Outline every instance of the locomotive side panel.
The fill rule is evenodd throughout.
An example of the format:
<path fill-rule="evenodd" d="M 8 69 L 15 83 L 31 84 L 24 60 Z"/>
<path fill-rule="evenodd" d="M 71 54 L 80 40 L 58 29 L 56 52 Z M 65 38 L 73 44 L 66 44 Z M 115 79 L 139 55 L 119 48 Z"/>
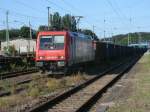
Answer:
<path fill-rule="evenodd" d="M 94 61 L 94 50 L 92 42 L 92 40 L 80 37 L 74 37 L 75 47 L 74 45 L 75 49 L 75 59 L 74 63 L 76 64 L 77 63 L 81 63 L 85 62 Z"/>

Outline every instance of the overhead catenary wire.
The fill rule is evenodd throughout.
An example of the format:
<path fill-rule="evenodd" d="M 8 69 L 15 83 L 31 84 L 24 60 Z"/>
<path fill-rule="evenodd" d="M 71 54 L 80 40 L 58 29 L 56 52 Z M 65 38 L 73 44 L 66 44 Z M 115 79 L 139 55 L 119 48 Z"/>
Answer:
<path fill-rule="evenodd" d="M 11 15 L 12 14 L 16 16 L 19 16 L 28 18 L 39 19 L 45 18 L 47 17 L 43 17 L 33 16 L 21 13 L 14 11 L 10 10 L 12 11 L 9 11 Z M 1 11 L 6 12 L 8 10 L 4 8 L 0 8 L 0 10 L 3 10 Z"/>
<path fill-rule="evenodd" d="M 114 0 L 113 2 L 116 4 L 114 8 L 114 6 L 111 1 L 112 0 L 106 0 L 107 2 L 113 10 L 116 15 L 120 18 L 120 20 L 125 27 L 126 25 L 127 24 L 128 24 L 128 20 L 130 22 L 130 26 L 131 26 L 131 22 L 130 19 L 127 18 L 125 14 L 123 14 L 118 5 L 116 1 Z M 128 37 L 128 44 L 129 42 L 129 35 Z M 125 24 L 125 20 L 127 20 L 127 23 L 126 22 Z"/>
<path fill-rule="evenodd" d="M 62 1 L 67 5 L 65 6 L 72 8 L 70 9 L 74 9 L 78 14 L 80 12 L 84 14 L 81 14 L 84 18 L 84 22 L 89 25 L 93 28 L 93 20 L 92 22 L 86 19 L 88 18 L 85 17 L 87 14 L 86 13 L 80 10 L 73 5 L 69 2 L 64 0 L 60 0 Z M 98 26 L 96 26 L 96 29 L 103 30 L 103 29 Z M 90 23 L 91 23 L 91 24 L 90 25 Z"/>
<path fill-rule="evenodd" d="M 33 17 L 31 17 L 27 15 L 21 15 L 23 14 L 19 15 L 21 14 L 13 11 L 9 11 L 9 17 L 13 16 L 16 17 L 16 16 L 20 17 L 24 17 L 28 19 L 30 18 L 35 19 L 35 18 L 38 19 L 38 18 L 31 16 Z M 16 19 L 12 20 L 14 19 L 10 19 L 8 23 L 10 24 L 11 23 L 20 23 L 18 24 L 25 26 L 29 26 L 27 25 L 28 23 L 27 24 L 28 21 L 25 22 L 24 20 L 24 22 L 20 20 Z M 3 8 L 0 8 L 0 12 L 1 10 L 5 15 L 7 10 Z M 6 21 L 4 20 L 5 21 L 2 20 L 0 21 L 4 24 L 2 25 L 5 30 L 5 25 Z M 37 21 L 33 21 L 37 23 L 38 22 L 39 22 L 40 25 L 41 23 L 42 22 Z M 37 26 L 31 25 L 35 28 L 37 28 Z M 40 17 L 39 19 L 41 19 Z M 1 26 L 1 28 L 2 28 L 2 27 Z"/>
<path fill-rule="evenodd" d="M 54 2 L 53 2 L 49 0 L 43 0 L 46 1 L 52 4 L 58 8 L 62 10 L 66 11 L 70 14 L 72 14 L 72 12 L 71 11 L 67 9 L 62 7 Z M 89 24 L 89 22 L 86 23 Z M 67 3 L 67 5 L 68 5 L 68 4 Z"/>
<path fill-rule="evenodd" d="M 113 0 L 113 1 L 116 5 L 114 6 L 116 6 L 118 10 L 124 18 L 125 19 L 126 19 L 128 23 L 129 21 L 130 26 L 134 27 L 133 21 L 133 17 L 132 19 L 131 14 L 129 18 L 124 14 L 126 13 L 123 13 L 123 12 L 120 8 L 117 2 L 115 1 L 117 0 Z M 132 25 L 131 23 L 132 21 Z"/>
<path fill-rule="evenodd" d="M 83 16 L 88 15 L 86 14 L 81 10 L 77 10 L 79 9 L 77 8 L 69 2 L 65 0 L 60 0 L 63 1 L 66 5 L 66 6 L 70 7 L 72 9 L 76 10 L 77 13 L 78 11 L 83 13 Z M 93 20 L 92 22 L 88 20 L 85 20 L 87 18 L 85 17 L 84 21 L 86 21 L 87 24 L 91 23 L 90 26 L 92 24 L 93 26 Z M 96 26 L 96 29 L 103 30 L 105 29 L 98 27 L 100 26 Z M 96 19 L 94 20 L 98 20 L 98 21 L 100 20 Z M 121 17 L 120 15 L 119 18 Z M 105 20 L 106 20 L 106 19 L 105 18 Z M 107 19 L 107 21 L 108 21 L 108 20 Z M 123 21 L 122 22 L 123 24 Z"/>
<path fill-rule="evenodd" d="M 123 13 L 123 11 L 120 8 L 117 2 L 116 2 L 116 0 L 114 0 L 111 2 L 111 0 L 107 0 L 107 2 L 112 8 L 114 11 L 120 18 L 123 24 L 124 24 L 123 21 L 127 21 L 127 24 L 130 23 L 130 25 L 132 25 L 132 27 L 134 27 L 134 24 L 131 24 L 131 20 L 133 20 L 133 18 L 131 18 L 131 16 L 130 17 L 127 17 L 127 15 L 125 13 Z M 115 7 L 114 6 L 113 3 L 115 4 Z M 112 2 L 113 2 L 113 3 Z M 118 22 L 118 21 L 117 21 Z M 132 22 L 133 23 L 133 22 Z"/>
<path fill-rule="evenodd" d="M 79 15 L 85 16 L 84 17 L 84 21 L 83 21 L 81 26 L 83 27 L 84 24 L 84 27 L 86 23 L 87 28 L 93 29 L 92 28 L 92 26 L 93 24 L 96 25 L 96 31 L 99 31 L 104 30 L 102 26 L 98 26 L 98 24 L 97 24 L 92 23 L 95 22 L 93 18 L 93 20 L 88 17 L 86 17 L 87 13 L 88 12 L 85 12 L 81 9 L 78 7 L 77 6 L 79 5 L 74 4 L 71 2 L 67 0 L 59 0 L 64 2 L 64 4 L 60 5 L 60 2 L 53 1 L 51 0 L 42 0 L 40 1 L 45 1 L 45 2 L 41 2 L 46 6 L 50 6 L 52 5 L 52 9 L 55 5 L 55 7 L 69 13 L 70 14 L 74 15 L 74 11 L 75 12 Z M 18 10 L 13 9 L 11 10 L 10 11 L 10 17 L 12 16 L 17 17 L 14 19 L 21 20 L 22 18 L 22 21 L 26 21 L 26 25 L 27 23 L 28 22 L 24 19 L 29 19 L 29 17 L 32 21 L 34 19 L 33 23 L 37 23 L 41 24 L 41 21 L 45 20 L 44 21 L 46 26 L 46 18 L 48 17 L 44 17 L 40 16 L 39 17 L 35 15 L 35 16 L 31 14 L 30 15 L 28 14 L 24 14 L 27 12 L 23 12 L 23 13 L 18 11 Z M 110 3 L 107 2 L 110 6 L 114 8 L 113 10 L 118 17 L 119 17 L 117 21 L 117 22 L 121 21 L 124 25 L 125 28 L 121 27 L 117 27 L 121 30 L 126 28 L 126 30 L 128 26 L 127 26 L 125 22 L 127 19 L 129 23 L 129 18 L 123 12 L 120 7 L 121 7 L 120 4 L 118 4 L 116 0 L 112 1 L 114 0 L 106 0 L 112 2 Z M 39 8 L 32 5 L 28 4 L 28 2 L 18 0 L 14 0 L 16 1 L 21 5 L 27 8 L 32 9 L 34 9 L 32 10 L 36 12 L 40 11 L 38 12 L 44 12 L 45 14 L 46 10 L 46 7 L 45 8 L 44 6 L 45 10 L 38 9 Z M 108 17 L 109 25 L 108 23 L 106 27 L 107 31 L 111 22 L 109 21 L 113 18 L 109 19 Z M 0 9 L 5 15 L 5 13 L 7 9 L 3 8 Z M 12 21 L 12 18 L 10 18 L 10 21 Z M 69 9 L 73 9 L 74 10 L 69 10 Z M 132 19 L 134 18 L 131 19 L 133 20 L 136 18 Z M 46 5 L 45 3 L 47 1 Z M 66 4 L 66 6 L 63 5 Z M 112 5 L 112 6 L 110 5 L 111 3 Z M 115 9 L 116 11 L 116 12 L 114 11 Z M 132 25 L 135 23 L 131 22 L 133 23 Z M 16 18 L 19 17 L 18 19 Z M 147 19 L 146 17 L 145 19 Z M 133 26 L 132 28 L 134 28 Z M 81 14 L 82 13 L 84 14 Z"/>
<path fill-rule="evenodd" d="M 46 12 L 45 10 L 41 10 L 41 8 L 39 11 L 39 8 L 32 7 L 32 6 L 23 2 L 19 0 L 14 0 L 15 2 L 25 7 L 32 9 L 33 11 L 38 13 L 41 12 L 41 13 Z"/>
<path fill-rule="evenodd" d="M 19 13 L 16 11 L 11 11 L 10 13 L 12 14 L 10 15 L 11 17 L 13 13 L 14 16 L 23 17 L 30 18 L 42 20 L 42 19 L 46 19 L 46 17 L 41 17 L 33 16 L 21 13 Z M 49 3 L 54 5 L 60 9 L 61 9 L 70 13 L 73 13 L 71 11 L 66 9 L 67 8 L 64 8 L 61 6 L 52 1 L 48 0 L 46 0 L 48 3 L 49 1 Z M 94 24 L 90 21 L 89 23 L 89 20 L 85 20 L 84 22 L 85 22 L 91 26 Z M 70 6 L 77 10 L 77 8 L 73 5 L 69 4 L 71 3 L 68 4 L 69 6 L 72 5 Z M 98 29 L 102 30 L 103 29 L 98 26 L 95 28 Z M 33 8 L 30 6 L 29 6 L 26 4 L 25 6 L 29 8 Z M 23 5 L 24 3 L 19 1 L 19 3 Z M 4 10 L 6 10 L 5 8 Z M 67 1 L 67 3 L 68 3 L 68 2 Z M 35 8 L 34 7 L 34 9 L 35 9 Z M 92 24 L 89 24 L 90 23 Z"/>
<path fill-rule="evenodd" d="M 128 21 L 129 19 L 126 15 L 121 9 L 116 1 L 117 0 L 113 0 L 114 5 L 115 3 L 116 9 L 120 14 L 122 17 Z"/>
<path fill-rule="evenodd" d="M 81 10 L 80 10 L 74 6 L 74 5 L 69 2 L 65 0 L 60 0 L 63 1 L 66 5 L 67 6 L 76 11 L 77 12 L 82 12 L 83 14 L 82 15 L 84 16 L 88 14 L 85 13 Z M 102 28 L 97 25 L 94 26 L 96 26 L 97 34 L 99 31 L 100 34 L 104 33 L 104 29 L 105 31 L 105 35 L 106 33 L 106 28 L 107 28 L 107 31 L 109 27 L 108 27 L 103 28 Z M 92 30 L 93 21 L 90 21 L 86 19 L 88 18 L 84 17 L 84 22 L 92 27 L 91 28 Z M 98 19 L 95 19 L 96 22 L 97 20 L 100 21 Z M 121 22 L 124 24 L 124 23 L 122 20 Z M 108 21 L 106 18 L 104 19 Z M 120 15 L 119 18 L 121 17 Z M 107 25 L 108 25 L 108 24 L 107 23 Z M 105 36 L 106 38 L 106 35 Z M 101 37 L 102 37 L 102 36 L 101 35 Z"/>
<path fill-rule="evenodd" d="M 110 0 L 106 0 L 107 2 L 113 10 L 115 14 L 119 17 L 121 22 L 122 22 L 123 25 L 124 23 L 124 21 L 122 17 L 118 11 L 118 10 L 115 9 L 111 1 Z"/>
<path fill-rule="evenodd" d="M 53 2 L 50 0 L 43 0 L 46 1 L 52 5 L 53 5 L 60 9 L 68 12 L 69 13 L 71 13 L 71 11 L 66 9 L 67 8 L 64 8 L 54 2 Z"/>
<path fill-rule="evenodd" d="M 36 20 L 35 19 L 37 20 L 32 22 L 36 22 L 36 24 L 39 20 L 42 21 L 46 19 L 46 17 L 40 16 L 36 16 L 25 14 L 21 13 L 23 12 L 19 13 L 18 11 L 14 11 L 10 10 L 10 16 L 12 17 L 16 17 L 14 18 L 19 17 L 21 19 L 27 19 L 25 20 L 30 19 L 34 20 L 32 19 Z M 29 8 L 38 13 L 40 12 L 43 13 L 44 11 L 45 10 L 40 10 L 42 9 L 38 10 L 40 9 L 34 7 L 24 2 L 17 0 L 15 0 L 15 2 L 25 7 Z M 1 11 L 5 12 L 7 9 L 3 8 L 0 8 Z M 41 23 L 40 21 L 39 23 Z M 46 9 L 45 11 L 46 12 Z"/>

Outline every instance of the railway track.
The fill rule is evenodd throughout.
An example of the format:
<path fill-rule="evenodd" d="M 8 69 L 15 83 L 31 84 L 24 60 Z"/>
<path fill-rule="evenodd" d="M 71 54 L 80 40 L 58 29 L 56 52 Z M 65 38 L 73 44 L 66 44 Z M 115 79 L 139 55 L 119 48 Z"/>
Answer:
<path fill-rule="evenodd" d="M 0 97 L 11 95 L 11 91 L 0 91 Z M 33 80 L 31 79 L 25 79 L 27 80 L 23 80 L 16 83 L 16 85 L 19 85 L 31 82 Z M 16 89 L 16 93 L 17 92 L 24 90 L 26 88 L 20 88 Z"/>
<path fill-rule="evenodd" d="M 28 77 L 24 79 L 20 79 L 20 77 L 19 76 L 23 77 L 23 75 L 28 75 L 33 73 L 37 73 L 39 71 L 36 69 L 29 69 L 31 70 L 27 70 L 15 72 L 3 74 L 1 74 L 1 80 L 12 78 L 19 78 L 18 80 L 20 81 L 17 81 L 16 79 L 16 85 L 20 85 L 26 83 L 28 83 L 32 81 L 32 78 L 28 78 Z M 11 95 L 11 91 L 0 91 L 0 97 Z M 25 89 L 26 88 L 20 88 L 16 89 L 16 92 L 18 92 Z"/>
<path fill-rule="evenodd" d="M 34 107 L 26 110 L 25 112 L 64 112 L 85 112 L 89 110 L 96 102 L 108 88 L 112 86 L 115 82 L 119 80 L 124 73 L 131 67 L 132 67 L 139 58 L 138 56 L 135 60 L 131 60 L 125 63 L 120 64 L 113 67 L 107 70 L 99 75 L 88 81 L 60 95 L 55 97 L 55 98 L 49 100 L 48 98 Z"/>
<path fill-rule="evenodd" d="M 0 78 L 1 80 L 10 78 L 19 76 L 28 74 L 33 73 L 35 73 L 39 71 L 36 69 L 30 69 L 28 70 L 24 70 L 15 72 L 11 72 L 2 74 L 0 74 Z"/>

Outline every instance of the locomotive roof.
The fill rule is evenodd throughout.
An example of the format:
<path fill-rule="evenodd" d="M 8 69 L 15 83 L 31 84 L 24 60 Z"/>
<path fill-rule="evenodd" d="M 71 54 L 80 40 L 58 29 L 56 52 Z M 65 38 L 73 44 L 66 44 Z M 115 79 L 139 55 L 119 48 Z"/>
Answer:
<path fill-rule="evenodd" d="M 82 33 L 73 32 L 69 32 L 69 35 L 70 33 L 71 37 L 75 37 L 79 38 L 88 39 L 92 40 L 92 37 L 88 35 L 86 35 Z"/>
<path fill-rule="evenodd" d="M 79 38 L 92 40 L 92 37 L 90 35 L 86 35 L 82 33 L 76 32 L 62 31 L 42 31 L 38 33 L 45 35 L 43 34 L 45 33 L 49 33 L 47 32 L 56 33 L 64 33 L 68 32 L 71 37 L 74 38 Z"/>

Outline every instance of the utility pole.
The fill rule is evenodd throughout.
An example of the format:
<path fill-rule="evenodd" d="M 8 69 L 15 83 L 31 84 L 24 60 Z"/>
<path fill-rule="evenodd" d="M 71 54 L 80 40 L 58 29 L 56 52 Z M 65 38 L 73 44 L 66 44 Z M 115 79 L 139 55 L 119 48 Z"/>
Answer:
<path fill-rule="evenodd" d="M 49 12 L 50 7 L 47 7 L 48 11 L 48 30 L 50 30 L 50 10 Z"/>
<path fill-rule="evenodd" d="M 8 16 L 9 12 L 7 10 L 6 13 L 6 35 L 7 47 L 7 51 L 9 47 L 9 29 L 8 20 Z"/>
<path fill-rule="evenodd" d="M 130 33 L 128 33 L 128 47 L 130 43 Z"/>
<path fill-rule="evenodd" d="M 105 28 L 106 20 L 104 18 L 104 41 L 106 41 L 106 33 Z"/>
<path fill-rule="evenodd" d="M 136 27 L 139 29 L 138 34 L 139 38 L 138 39 L 138 43 L 141 44 L 142 36 L 141 38 L 140 28 L 142 27 Z"/>
<path fill-rule="evenodd" d="M 30 36 L 28 40 L 28 48 L 29 46 L 28 51 L 30 54 L 30 41 L 32 38 L 32 31 L 30 21 L 29 22 L 29 26 L 30 32 Z"/>
<path fill-rule="evenodd" d="M 115 44 L 113 37 L 113 31 L 111 34 L 112 39 L 111 42 Z"/>
<path fill-rule="evenodd" d="M 79 33 L 79 24 L 82 17 L 83 19 L 83 16 L 75 16 L 73 17 L 77 18 L 78 30 Z"/>
<path fill-rule="evenodd" d="M 128 34 L 128 47 L 130 44 L 130 31 Z M 131 26 L 131 22 L 132 20 L 130 16 L 129 24 L 130 22 L 130 28 Z"/>
<path fill-rule="evenodd" d="M 104 29 L 104 43 L 106 40 L 106 31 Z"/>
<path fill-rule="evenodd" d="M 114 33 L 116 33 L 117 27 L 114 27 L 113 29 Z M 114 43 L 115 45 L 117 40 L 116 40 L 114 36 Z M 114 35 L 114 34 L 113 33 L 113 35 Z"/>
<path fill-rule="evenodd" d="M 95 30 L 95 26 L 93 24 L 93 40 L 94 38 L 95 34 L 94 36 Z"/>

